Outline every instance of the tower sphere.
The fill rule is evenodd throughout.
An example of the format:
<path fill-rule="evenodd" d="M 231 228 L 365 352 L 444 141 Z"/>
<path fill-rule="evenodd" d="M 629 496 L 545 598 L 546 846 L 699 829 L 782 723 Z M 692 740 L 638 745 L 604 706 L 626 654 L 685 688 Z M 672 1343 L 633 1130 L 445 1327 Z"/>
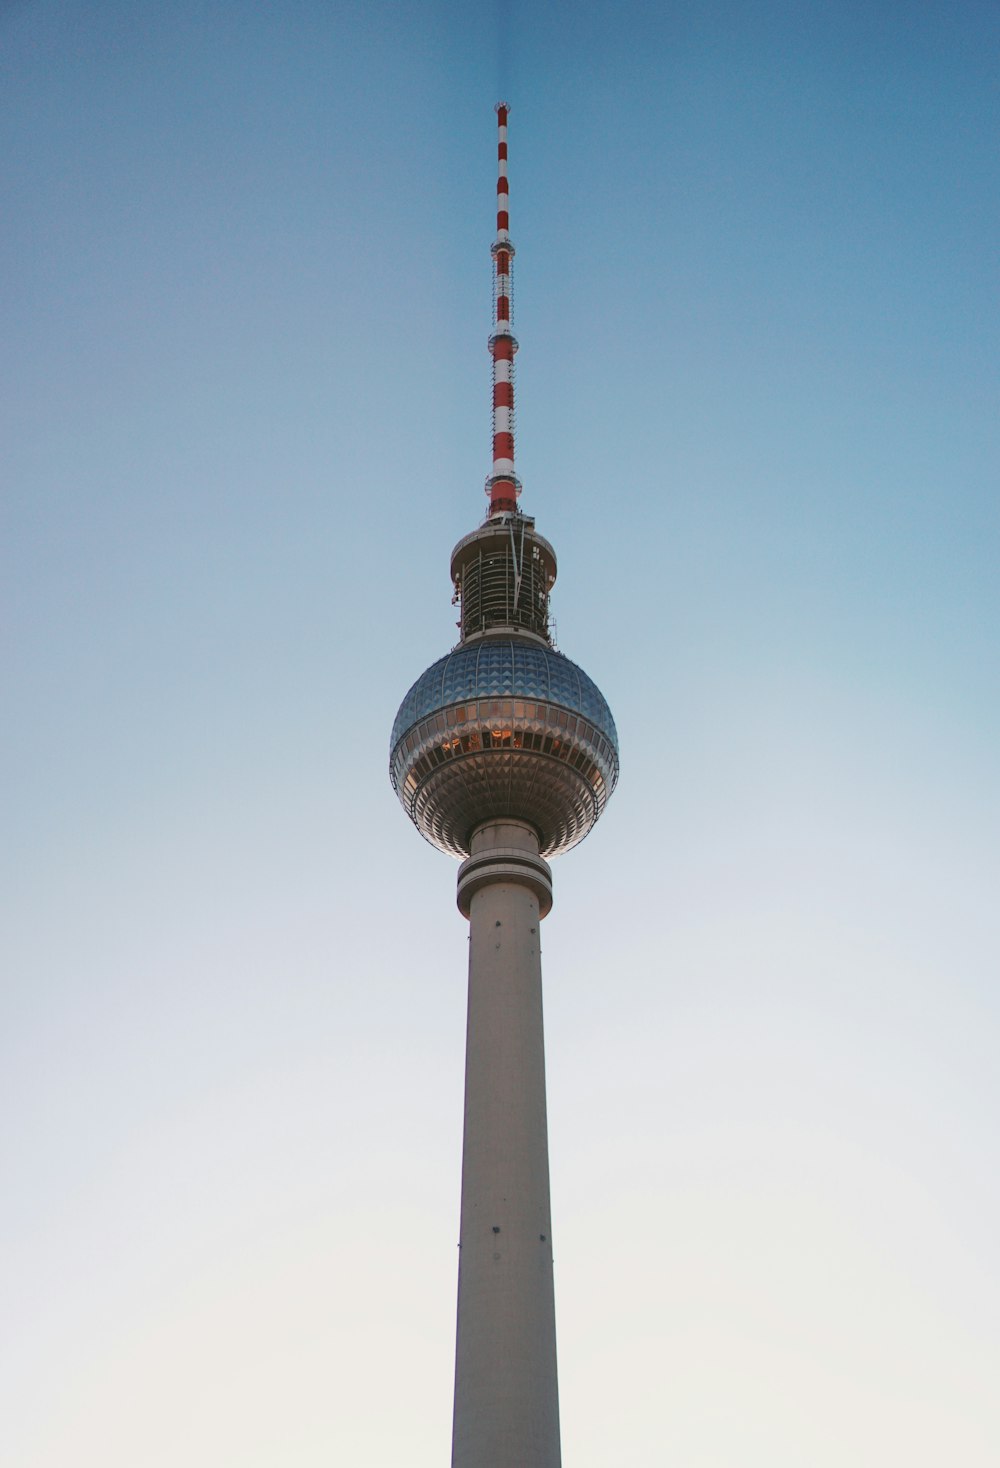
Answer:
<path fill-rule="evenodd" d="M 403 699 L 392 730 L 390 765 L 392 783 L 407 813 L 427 840 L 450 855 L 469 856 L 474 828 L 502 816 L 525 821 L 537 831 L 541 856 L 553 856 L 576 845 L 594 826 L 617 782 L 619 766 L 617 735 L 611 712 L 600 690 L 581 668 L 536 637 L 492 634 L 464 643 L 426 669 Z"/>

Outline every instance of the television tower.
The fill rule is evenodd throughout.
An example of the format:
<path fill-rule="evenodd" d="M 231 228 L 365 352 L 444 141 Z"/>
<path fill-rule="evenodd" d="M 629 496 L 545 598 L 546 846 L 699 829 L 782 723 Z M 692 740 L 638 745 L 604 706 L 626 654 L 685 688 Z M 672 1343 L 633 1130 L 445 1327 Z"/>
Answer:
<path fill-rule="evenodd" d="M 591 678 L 553 647 L 548 600 L 556 577 L 556 553 L 518 506 L 520 486 L 514 471 L 514 361 L 518 346 L 512 331 L 512 270 L 515 251 L 508 229 L 507 104 L 499 103 L 497 232 L 493 245 L 493 326 L 489 341 L 493 380 L 493 453 L 486 518 L 451 553 L 451 576 L 460 613 L 458 646 L 422 673 L 403 699 L 391 734 L 390 775 L 402 805 L 424 838 L 459 859 L 457 902 L 470 927 L 468 1011 L 452 1468 L 560 1468 L 560 1451 L 539 929 L 553 902 L 549 859 L 577 844 L 593 827 L 615 787 L 619 766 L 616 729 L 608 705 Z"/>

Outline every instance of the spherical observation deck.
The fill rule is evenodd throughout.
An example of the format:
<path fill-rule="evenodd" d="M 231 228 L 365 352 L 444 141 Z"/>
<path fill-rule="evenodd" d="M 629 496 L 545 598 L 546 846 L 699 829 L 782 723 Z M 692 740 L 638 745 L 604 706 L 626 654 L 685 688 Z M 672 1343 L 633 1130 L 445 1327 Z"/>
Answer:
<path fill-rule="evenodd" d="M 505 817 L 526 821 L 538 831 L 541 856 L 553 856 L 577 844 L 595 824 L 616 784 L 619 768 L 617 734 L 609 706 L 592 680 L 570 660 L 534 638 L 490 636 L 460 646 L 426 670 L 403 699 L 391 735 L 390 773 L 393 785 L 408 814 L 428 841 L 450 855 L 469 856 L 472 830 L 490 819 Z"/>

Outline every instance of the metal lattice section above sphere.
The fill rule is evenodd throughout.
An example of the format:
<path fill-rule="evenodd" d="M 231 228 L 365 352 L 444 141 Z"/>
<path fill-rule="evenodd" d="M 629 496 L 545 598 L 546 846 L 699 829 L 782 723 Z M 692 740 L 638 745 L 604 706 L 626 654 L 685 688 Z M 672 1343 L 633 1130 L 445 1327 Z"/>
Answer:
<path fill-rule="evenodd" d="M 535 519 L 518 513 L 501 513 L 461 540 L 452 552 L 451 571 L 456 600 L 462 609 L 460 627 L 463 641 L 503 629 L 515 634 L 531 633 L 550 643 L 549 594 L 556 577 L 556 557 L 553 548 L 535 529 Z"/>
<path fill-rule="evenodd" d="M 427 669 L 403 699 L 391 736 L 390 774 L 403 806 L 426 839 L 451 855 L 468 856 L 472 831 L 487 820 L 504 816 L 525 820 L 538 831 L 542 856 L 553 856 L 577 844 L 596 823 L 617 781 L 619 768 L 617 734 L 609 707 L 593 681 L 571 660 L 534 640 L 494 637 L 462 645 Z"/>

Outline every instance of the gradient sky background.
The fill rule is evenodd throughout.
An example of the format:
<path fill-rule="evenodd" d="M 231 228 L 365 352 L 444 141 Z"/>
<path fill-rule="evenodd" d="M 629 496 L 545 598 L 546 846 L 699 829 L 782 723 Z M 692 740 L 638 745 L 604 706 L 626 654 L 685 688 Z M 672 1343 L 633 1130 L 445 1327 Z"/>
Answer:
<path fill-rule="evenodd" d="M 455 638 L 447 555 L 482 514 L 489 457 L 489 308 L 497 95 L 510 100 L 522 503 L 559 551 L 558 641 L 599 682 L 619 720 L 624 776 L 598 833 L 556 867 L 556 906 L 545 927 L 546 1012 L 564 1458 L 574 1468 L 936 1468 L 1000 1462 L 1000 1306 L 997 535 L 997 7 L 984 3 L 514 3 L 440 3 L 8 2 L 1 8 L 3 229 L 6 920 L 3 957 L 0 1455 L 10 1468 L 440 1468 L 450 1453 L 467 932 L 454 907 L 454 869 L 406 824 L 386 779 L 388 730 L 405 689 Z"/>

